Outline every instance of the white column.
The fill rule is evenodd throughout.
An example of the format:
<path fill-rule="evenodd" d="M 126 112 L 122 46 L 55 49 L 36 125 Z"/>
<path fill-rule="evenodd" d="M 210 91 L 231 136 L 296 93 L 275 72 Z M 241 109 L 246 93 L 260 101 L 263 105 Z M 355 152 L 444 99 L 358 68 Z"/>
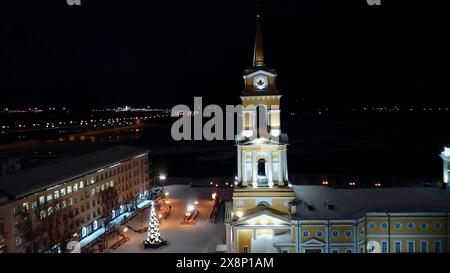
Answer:
<path fill-rule="evenodd" d="M 282 169 L 283 159 L 281 151 L 278 151 L 278 173 L 279 177 L 278 180 L 278 184 L 279 186 L 283 186 L 283 176 Z"/>
<path fill-rule="evenodd" d="M 444 183 L 448 183 L 449 178 L 448 175 L 448 162 L 445 160 L 443 160 L 443 181 Z"/>
<path fill-rule="evenodd" d="M 284 173 L 285 181 L 288 181 L 288 174 L 287 159 L 287 151 L 286 148 L 283 152 L 284 164 Z"/>
<path fill-rule="evenodd" d="M 270 150 L 268 153 L 268 176 L 269 186 L 274 184 L 273 181 L 273 176 L 272 172 L 273 168 L 272 159 L 272 153 Z"/>
<path fill-rule="evenodd" d="M 250 181 L 249 182 L 248 171 L 249 165 L 248 167 L 247 160 L 248 152 L 246 151 L 244 152 L 243 153 L 244 158 L 243 161 L 244 159 L 243 171 L 243 175 L 245 183 L 246 187 Z"/>
<path fill-rule="evenodd" d="M 256 151 L 252 151 L 252 181 L 253 183 L 257 183 L 257 166 L 256 155 Z"/>
<path fill-rule="evenodd" d="M 237 171 L 238 169 L 237 177 L 238 181 L 242 181 L 241 176 L 242 164 L 241 160 L 241 156 L 242 150 L 238 148 L 237 151 Z"/>

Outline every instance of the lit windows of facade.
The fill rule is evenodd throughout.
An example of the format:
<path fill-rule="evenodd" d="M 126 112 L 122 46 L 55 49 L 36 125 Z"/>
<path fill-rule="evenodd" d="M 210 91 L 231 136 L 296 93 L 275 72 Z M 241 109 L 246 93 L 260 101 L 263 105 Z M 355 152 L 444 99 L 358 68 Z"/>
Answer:
<path fill-rule="evenodd" d="M 105 190 L 110 187 L 116 187 L 119 196 L 126 194 L 128 199 L 119 199 L 119 206 L 115 209 L 114 218 L 126 212 L 131 212 L 137 208 L 138 202 L 142 202 L 148 197 L 149 181 L 148 150 L 131 147 L 120 146 L 96 152 L 53 164 L 26 170 L 6 176 L 0 177 L 0 224 L 4 226 L 4 230 L 0 235 L 0 252 L 31 252 L 29 243 L 22 238 L 26 237 L 21 228 L 14 228 L 14 223 L 22 223 L 27 211 L 31 219 L 33 229 L 38 230 L 43 224 L 41 220 L 53 215 L 68 215 L 74 221 L 69 221 L 67 229 L 69 237 L 75 234 L 78 236 L 70 239 L 81 241 L 93 232 L 103 227 L 103 210 L 96 188 Z M 25 180 L 25 184 L 32 186 L 26 191 L 22 191 L 23 187 L 11 187 L 12 184 L 18 183 Z M 47 251 L 53 246 L 49 245 L 40 245 L 36 251 Z M 110 171 L 111 175 L 97 178 L 100 170 Z M 123 184 L 130 184 L 130 188 L 125 191 L 120 189 Z M 131 171 L 140 175 L 127 176 Z M 21 238 L 20 244 L 16 245 L 16 238 Z M 131 166 L 127 169 L 120 167 L 124 165 Z M 4 197 L 1 193 L 9 193 Z M 118 177 L 122 178 L 120 183 Z"/>

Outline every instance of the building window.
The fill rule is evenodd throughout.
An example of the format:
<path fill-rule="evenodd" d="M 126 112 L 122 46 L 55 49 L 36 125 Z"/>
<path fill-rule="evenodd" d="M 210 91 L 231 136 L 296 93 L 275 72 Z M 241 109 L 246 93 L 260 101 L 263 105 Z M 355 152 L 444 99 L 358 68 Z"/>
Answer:
<path fill-rule="evenodd" d="M 46 213 L 45 210 L 41 210 L 40 213 L 40 219 L 44 219 L 46 217 Z"/>
<path fill-rule="evenodd" d="M 50 194 L 48 195 L 47 196 L 47 201 L 51 201 L 53 198 L 54 197 Z"/>
<path fill-rule="evenodd" d="M 402 226 L 400 222 L 396 222 L 394 226 L 396 230 L 397 229 L 401 229 Z"/>
<path fill-rule="evenodd" d="M 350 230 L 346 230 L 345 233 L 346 238 L 347 237 L 351 237 L 352 235 L 352 231 Z"/>
<path fill-rule="evenodd" d="M 346 253 L 352 253 L 352 249 L 346 249 Z"/>
<path fill-rule="evenodd" d="M 401 241 L 395 241 L 395 253 L 401 253 Z"/>
<path fill-rule="evenodd" d="M 67 189 L 67 194 L 70 194 L 72 191 L 72 186 L 68 186 Z"/>
<path fill-rule="evenodd" d="M 415 245 L 414 241 L 408 241 L 408 253 L 414 253 L 415 251 Z"/>
<path fill-rule="evenodd" d="M 388 227 L 388 226 L 387 222 L 383 222 L 381 226 L 383 230 L 384 229 L 387 229 Z"/>
<path fill-rule="evenodd" d="M 22 204 L 23 211 L 26 211 L 24 212 L 28 211 L 29 207 L 28 208 L 28 203 L 26 202 Z"/>
<path fill-rule="evenodd" d="M 40 197 L 39 198 L 39 204 L 41 205 L 45 203 L 45 198 L 46 197 L 42 196 Z"/>
<path fill-rule="evenodd" d="M 87 231 L 86 227 L 83 227 L 82 230 L 82 237 L 86 237 L 87 233 Z"/>
<path fill-rule="evenodd" d="M 17 246 L 21 245 L 22 242 L 21 238 L 21 236 L 20 238 L 19 236 L 15 238 L 16 247 Z"/>
<path fill-rule="evenodd" d="M 243 247 L 243 253 L 248 253 L 248 247 L 249 246 L 245 245 Z"/>
<path fill-rule="evenodd" d="M 79 183 L 79 187 L 80 189 L 84 188 L 84 181 L 80 181 Z"/>
<path fill-rule="evenodd" d="M 98 223 L 96 219 L 93 223 L 93 229 L 96 230 L 97 230 L 98 226 Z"/>
<path fill-rule="evenodd" d="M 440 222 L 436 222 L 435 225 L 435 229 L 438 230 L 442 228 L 442 224 Z"/>
<path fill-rule="evenodd" d="M 93 184 L 95 183 L 95 178 L 93 177 L 90 178 L 90 183 Z"/>
<path fill-rule="evenodd" d="M 33 209 L 37 207 L 38 202 L 37 201 L 33 201 L 35 202 L 32 202 L 31 208 Z"/>
<path fill-rule="evenodd" d="M 66 194 L 66 190 L 64 188 L 60 190 L 60 192 L 61 194 L 59 195 L 64 196 Z"/>
<path fill-rule="evenodd" d="M 373 222 L 369 222 L 368 225 L 369 230 L 370 229 L 374 229 L 375 227 L 375 223 Z"/>
<path fill-rule="evenodd" d="M 427 253 L 428 251 L 428 242 L 426 241 L 421 241 L 421 252 L 423 253 Z"/>
<path fill-rule="evenodd" d="M 78 191 L 78 185 L 76 182 L 73 186 L 73 190 L 74 192 Z"/>
<path fill-rule="evenodd" d="M 428 227 L 428 223 L 424 221 L 424 222 L 421 223 L 421 229 L 427 229 Z"/>
<path fill-rule="evenodd" d="M 303 231 L 302 235 L 303 233 L 303 237 L 309 237 L 309 233 L 310 235 L 309 231 Z"/>
<path fill-rule="evenodd" d="M 57 199 L 59 198 L 59 191 L 54 191 L 54 198 Z"/>
<path fill-rule="evenodd" d="M 415 223 L 411 222 L 409 222 L 408 225 L 408 229 L 412 230 L 413 229 L 415 228 Z"/>
<path fill-rule="evenodd" d="M 94 196 L 95 194 L 95 189 L 92 189 L 91 192 L 91 196 Z"/>
<path fill-rule="evenodd" d="M 332 236 L 334 237 L 338 237 L 339 236 L 339 232 L 335 230 L 335 231 L 332 232 Z"/>
<path fill-rule="evenodd" d="M 441 241 L 435 241 L 434 244 L 435 253 L 440 253 L 442 252 L 442 248 Z"/>
<path fill-rule="evenodd" d="M 323 235 L 323 231 L 320 230 L 316 232 L 316 236 L 318 237 L 322 237 Z"/>
<path fill-rule="evenodd" d="M 388 242 L 386 241 L 382 241 L 381 244 L 381 252 L 384 253 L 388 253 Z"/>
<path fill-rule="evenodd" d="M 114 186 L 114 182 L 112 181 L 110 181 L 110 187 L 113 187 Z"/>

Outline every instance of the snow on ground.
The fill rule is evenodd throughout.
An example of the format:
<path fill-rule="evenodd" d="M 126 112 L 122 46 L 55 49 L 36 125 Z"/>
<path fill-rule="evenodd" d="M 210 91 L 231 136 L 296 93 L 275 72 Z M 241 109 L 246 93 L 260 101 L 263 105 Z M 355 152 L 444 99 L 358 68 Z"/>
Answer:
<path fill-rule="evenodd" d="M 166 253 L 174 252 L 183 253 L 200 253 L 215 252 L 217 245 L 225 243 L 225 227 L 222 221 L 218 221 L 218 223 L 209 223 L 208 221 L 213 205 L 210 194 L 218 189 L 208 188 L 192 188 L 188 185 L 171 185 L 165 187 L 165 191 L 170 192 L 169 198 L 172 208 L 172 215 L 167 219 L 163 220 L 160 226 L 161 233 L 167 240 L 167 245 L 157 249 L 143 249 L 143 241 L 146 237 L 146 233 L 139 234 L 129 229 L 126 234 L 131 240 L 114 250 L 109 250 L 106 252 L 122 253 L 151 252 Z M 200 213 L 197 225 L 182 225 L 181 222 L 184 216 L 188 204 L 192 204 L 196 200 L 200 202 L 198 206 Z M 135 229 L 141 228 L 147 226 L 149 215 L 149 209 L 145 209 L 141 214 L 129 220 L 128 224 Z"/>

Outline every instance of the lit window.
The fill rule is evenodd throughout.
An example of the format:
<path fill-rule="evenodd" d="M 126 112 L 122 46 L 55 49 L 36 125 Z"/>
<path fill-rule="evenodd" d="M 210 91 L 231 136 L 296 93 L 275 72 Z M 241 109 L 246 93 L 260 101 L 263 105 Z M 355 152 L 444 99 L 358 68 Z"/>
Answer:
<path fill-rule="evenodd" d="M 91 177 L 90 182 L 92 184 L 96 183 L 95 182 L 95 178 L 93 177 Z"/>
<path fill-rule="evenodd" d="M 64 188 L 60 190 L 60 192 L 61 194 L 59 195 L 64 196 L 66 194 L 66 190 Z"/>
<path fill-rule="evenodd" d="M 17 236 L 19 237 L 16 237 L 15 242 L 16 242 L 16 246 L 22 245 L 21 244 L 22 242 L 21 237 Z"/>
<path fill-rule="evenodd" d="M 78 191 L 78 185 L 76 182 L 73 186 L 73 190 L 74 192 Z"/>
<path fill-rule="evenodd" d="M 112 181 L 110 181 L 110 186 L 113 187 L 114 186 L 114 182 Z"/>
<path fill-rule="evenodd" d="M 28 211 L 29 207 L 28 208 L 28 203 L 23 203 L 22 206 L 24 211 Z"/>
<path fill-rule="evenodd" d="M 53 207 L 49 207 L 48 210 L 48 211 L 47 215 L 51 216 L 49 215 L 53 214 L 54 210 Z"/>
<path fill-rule="evenodd" d="M 41 204 L 41 205 L 45 203 L 45 198 L 46 197 L 43 196 L 39 197 L 39 204 Z"/>
<path fill-rule="evenodd" d="M 54 198 L 57 199 L 59 198 L 59 191 L 54 191 Z"/>
<path fill-rule="evenodd" d="M 80 189 L 84 188 L 84 181 L 80 181 L 79 183 L 79 187 Z"/>
<path fill-rule="evenodd" d="M 65 208 L 67 205 L 66 201 L 64 200 L 62 203 L 62 208 Z"/>
<path fill-rule="evenodd" d="M 104 191 L 105 187 L 105 185 L 101 185 L 101 191 Z"/>
<path fill-rule="evenodd" d="M 96 193 L 99 193 L 100 191 L 100 187 L 96 187 Z"/>
<path fill-rule="evenodd" d="M 32 202 L 32 206 L 31 204 L 32 209 L 36 208 L 38 203 L 39 202 L 36 201 Z"/>
<path fill-rule="evenodd" d="M 67 189 L 67 194 L 70 194 L 72 191 L 72 186 L 68 186 Z"/>
<path fill-rule="evenodd" d="M 48 195 L 47 196 L 47 201 L 51 201 L 53 198 L 54 197 L 50 194 Z"/>
<path fill-rule="evenodd" d="M 95 189 L 92 189 L 91 192 L 91 196 L 94 196 L 95 194 Z"/>
<path fill-rule="evenodd" d="M 43 211 L 40 211 L 40 219 L 44 219 L 46 217 L 46 213 L 45 210 L 41 210 Z"/>

